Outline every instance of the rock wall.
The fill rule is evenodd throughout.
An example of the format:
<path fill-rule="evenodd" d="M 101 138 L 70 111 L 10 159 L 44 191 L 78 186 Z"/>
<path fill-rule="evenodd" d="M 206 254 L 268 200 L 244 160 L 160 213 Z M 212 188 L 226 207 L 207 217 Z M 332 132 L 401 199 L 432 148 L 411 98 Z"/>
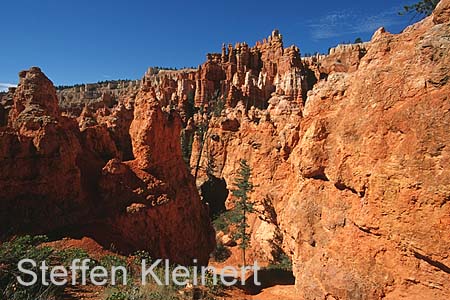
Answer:
<path fill-rule="evenodd" d="M 436 24 L 429 18 L 424 21 L 408 28 L 401 35 L 392 35 L 381 29 L 375 33 L 367 52 L 356 71 L 348 73 L 333 73 L 326 81 L 318 83 L 308 97 L 300 126 L 300 142 L 292 159 L 299 171 L 299 182 L 287 200 L 288 204 L 279 215 L 285 220 L 282 225 L 294 238 L 290 247 L 294 251 L 297 285 L 307 300 L 330 296 L 341 299 L 448 299 L 448 252 L 450 241 L 443 233 L 449 230 L 449 174 L 446 168 L 449 156 L 446 145 L 450 139 L 444 129 L 449 121 L 449 55 L 448 23 Z M 293 226 L 290 220 L 301 220 Z"/>
<path fill-rule="evenodd" d="M 195 90 L 195 77 L 196 69 L 168 70 L 160 70 L 150 67 L 144 76 L 143 82 L 145 86 L 152 87 L 155 91 L 155 96 L 159 101 L 163 107 L 177 108 L 181 111 L 183 111 L 185 105 L 188 100 L 188 97 L 193 97 Z"/>
<path fill-rule="evenodd" d="M 308 87 L 306 83 L 306 73 L 300 58 L 300 50 L 294 46 L 284 49 L 281 34 L 276 30 L 268 37 L 251 48 L 245 43 L 237 43 L 234 48 L 231 44 L 227 47 L 223 44 L 222 53 L 207 54 L 207 62 L 200 66 L 196 76 L 196 84 L 195 103 L 197 107 L 207 104 L 219 94 L 225 97 L 227 105 L 233 108 L 240 100 L 251 106 L 263 108 L 267 107 L 267 101 L 275 91 L 278 95 L 285 95 L 300 102 L 304 100 Z"/>
<path fill-rule="evenodd" d="M 111 108 L 118 103 L 123 101 L 128 98 L 134 98 L 141 86 L 141 80 L 121 80 L 119 81 L 110 81 L 102 83 L 95 83 L 81 84 L 70 87 L 61 87 L 57 89 L 57 94 L 61 111 L 72 117 L 78 117 L 82 111 L 83 107 L 87 106 L 92 109 L 95 110 L 106 107 Z"/>
<path fill-rule="evenodd" d="M 78 231 L 95 237 L 105 245 L 115 240 L 121 249 L 147 248 L 155 256 L 172 257 L 184 264 L 195 257 L 205 260 L 214 243 L 214 237 L 205 208 L 181 159 L 179 135 L 183 128 L 194 136 L 191 166 L 193 174 L 201 152 L 197 184 L 200 188 L 205 181 L 209 162 L 214 161 L 213 175 L 230 190 L 242 157 L 250 162 L 255 189 L 251 196 L 257 212 L 250 217 L 251 245 L 250 258 L 265 262 L 277 260 L 282 250 L 292 258 L 300 299 L 449 299 L 450 206 L 449 141 L 450 106 L 449 91 L 450 1 L 442 0 L 432 16 L 394 36 L 380 28 L 369 43 L 339 46 L 326 55 L 302 59 L 297 47 L 284 48 L 281 35 L 276 31 L 267 39 L 251 47 L 244 43 L 222 48 L 222 53 L 210 54 L 198 70 L 162 71 L 149 69 L 137 89 L 123 94 L 114 105 L 75 105 L 81 112 L 72 115 L 76 120 L 60 116 L 52 87 L 36 68 L 24 73 L 19 88 L 3 96 L 0 107 L 0 168 L 0 187 L 7 197 L 0 203 L 2 228 L 12 228 L 11 233 L 21 231 L 12 225 L 20 217 L 29 225 L 45 219 L 39 230 L 60 229 L 60 225 L 77 225 Z M 226 101 L 225 109 L 210 119 L 206 143 L 202 151 L 195 129 L 209 117 L 205 114 L 193 114 L 193 108 L 213 106 L 218 97 Z M 233 198 L 229 194 L 225 206 L 233 207 Z M 30 195 L 42 202 L 30 202 Z M 17 210 L 18 205 L 34 209 Z M 56 189 L 68 185 L 64 192 Z M 55 197 L 62 192 L 65 198 Z"/>
<path fill-rule="evenodd" d="M 448 126 L 450 121 L 449 48 L 449 1 L 441 1 L 433 15 L 395 35 L 379 29 L 368 44 L 340 48 L 326 56 L 304 60 L 304 65 L 317 75 L 318 81 L 310 91 L 303 107 L 289 97 L 273 95 L 266 110 L 245 110 L 245 104 L 225 111 L 222 116 L 212 120 L 209 138 L 204 150 L 201 166 L 200 185 L 204 179 L 208 160 L 213 160 L 216 166 L 215 177 L 224 178 L 230 190 L 241 158 L 247 159 L 252 169 L 252 180 L 257 186 L 252 196 L 258 210 L 251 219 L 252 245 L 252 259 L 272 259 L 280 247 L 293 258 L 296 283 L 301 299 L 449 299 L 450 205 L 449 141 Z M 198 143 L 194 143 L 193 166 L 199 153 Z M 230 195 L 226 204 L 231 207 L 233 200 Z"/>
<path fill-rule="evenodd" d="M 12 106 L 3 110 L 7 115 L 8 125 L 0 128 L 0 188 L 2 192 L 0 199 L 0 236 L 3 240 L 15 234 L 34 233 L 46 233 L 54 237 L 67 236 L 90 236 L 108 248 L 113 243 L 118 251 L 129 253 L 138 250 L 148 250 L 153 257 L 171 258 L 174 262 L 190 264 L 195 257 L 201 264 L 206 264 L 215 241 L 206 206 L 201 203 L 192 177 L 188 172 L 182 159 L 179 138 L 181 123 L 178 115 L 165 113 L 151 95 L 143 90 L 137 94 L 136 109 L 119 104 L 107 115 L 101 110 L 94 113 L 86 105 L 79 120 L 62 116 L 59 109 L 56 91 L 51 82 L 36 66 L 19 74 L 20 82 L 12 95 Z M 122 163 L 123 149 L 117 147 L 114 134 L 129 130 L 130 125 L 134 129 L 129 134 L 134 159 Z M 126 117 L 128 110 L 134 115 L 131 119 Z M 124 126 L 119 130 L 121 122 L 133 124 Z M 160 152 L 157 147 L 168 152 Z M 172 167 L 166 170 L 165 165 Z"/>

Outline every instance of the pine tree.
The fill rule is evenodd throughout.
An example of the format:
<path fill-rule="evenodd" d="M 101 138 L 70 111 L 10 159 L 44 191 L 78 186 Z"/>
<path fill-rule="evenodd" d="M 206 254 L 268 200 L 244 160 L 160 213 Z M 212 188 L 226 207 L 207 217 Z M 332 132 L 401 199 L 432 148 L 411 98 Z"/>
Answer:
<path fill-rule="evenodd" d="M 209 134 L 210 134 L 209 130 L 213 116 L 220 116 L 224 108 L 224 101 L 220 93 L 220 90 L 216 90 L 212 100 L 208 101 L 208 105 L 200 107 L 199 112 L 203 119 L 197 126 L 196 135 L 198 136 L 200 144 L 198 158 L 195 167 L 194 178 L 197 179 L 203 153 L 204 148 L 206 143 L 208 143 Z"/>
<path fill-rule="evenodd" d="M 422 0 L 414 4 L 406 6 L 404 6 L 404 11 L 403 11 L 398 14 L 403 15 L 411 13 L 415 13 L 413 17 L 413 20 L 417 15 L 422 16 L 427 16 L 431 15 L 433 11 L 439 2 L 441 0 Z"/>
<path fill-rule="evenodd" d="M 250 245 L 250 236 L 247 232 L 248 224 L 248 214 L 254 212 L 253 204 L 249 200 L 249 194 L 253 189 L 253 185 L 250 180 L 251 170 L 246 160 L 242 159 L 240 161 L 240 168 L 237 177 L 234 182 L 236 189 L 232 191 L 233 196 L 237 198 L 237 200 L 234 209 L 233 218 L 232 222 L 237 225 L 237 230 L 234 235 L 234 239 L 241 242 L 239 245 L 242 250 L 244 267 L 246 265 L 246 250 Z"/>
<path fill-rule="evenodd" d="M 193 134 L 189 132 L 185 129 L 183 129 L 181 133 L 181 144 L 183 160 L 184 160 L 188 169 L 190 170 L 190 161 L 192 152 L 193 138 Z"/>

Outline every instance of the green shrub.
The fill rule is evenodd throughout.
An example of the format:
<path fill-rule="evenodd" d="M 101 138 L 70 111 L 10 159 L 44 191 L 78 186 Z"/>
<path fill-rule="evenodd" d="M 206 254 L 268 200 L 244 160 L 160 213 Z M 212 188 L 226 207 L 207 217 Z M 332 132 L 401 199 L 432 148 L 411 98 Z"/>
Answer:
<path fill-rule="evenodd" d="M 102 257 L 98 263 L 98 265 L 103 267 L 107 269 L 109 271 L 114 267 L 125 267 L 127 271 L 127 274 L 126 281 L 128 285 L 132 280 L 131 276 L 132 272 L 132 271 L 125 258 L 115 255 L 107 255 L 103 257 Z M 118 273 L 117 271 L 117 277 L 116 282 L 122 284 L 124 283 L 124 276 L 123 272 L 119 271 Z"/>
<path fill-rule="evenodd" d="M 108 270 L 115 266 L 117 267 L 122 266 L 126 267 L 127 265 L 127 263 L 125 259 L 119 256 L 115 255 L 107 255 L 103 257 L 102 257 L 99 262 L 99 265 L 107 269 Z"/>
<path fill-rule="evenodd" d="M 231 252 L 230 251 L 222 242 L 218 241 L 217 241 L 215 250 L 214 251 L 212 254 L 213 259 L 218 262 L 223 262 L 231 256 Z"/>
<path fill-rule="evenodd" d="M 111 293 L 112 294 L 105 299 L 109 300 L 145 300 L 145 298 L 143 298 L 143 295 L 141 295 L 139 287 L 135 286 L 130 286 L 132 287 L 124 287 L 118 288 L 114 291 Z"/>
<path fill-rule="evenodd" d="M 411 13 L 414 13 L 413 19 L 417 16 L 421 16 L 422 17 L 431 15 L 433 11 L 436 7 L 440 0 L 423 0 L 418 2 L 411 5 L 408 5 L 404 6 L 404 10 L 398 14 L 403 15 Z"/>
<path fill-rule="evenodd" d="M 148 264 L 153 261 L 152 260 L 151 256 L 147 251 L 142 250 L 138 251 L 137 251 L 133 254 L 134 260 L 135 265 L 140 266 L 143 260 L 146 260 L 147 265 Z"/>
<path fill-rule="evenodd" d="M 86 259 L 91 259 L 89 255 L 84 249 L 76 248 L 68 248 L 70 249 L 66 249 L 58 251 L 56 253 L 60 260 L 60 263 L 65 266 L 70 266 L 72 262 L 76 259 L 80 259 L 82 261 Z"/>
<path fill-rule="evenodd" d="M 224 232 L 225 234 L 229 232 L 229 224 L 225 214 L 222 214 L 217 217 L 217 218 L 213 220 L 213 225 L 215 229 L 217 232 L 220 231 Z"/>
<path fill-rule="evenodd" d="M 132 284 L 128 286 L 116 287 L 112 288 L 106 300 L 182 300 L 179 297 L 177 290 L 170 286 L 159 286 L 155 284 L 149 284 L 145 286 L 141 286 Z"/>
<path fill-rule="evenodd" d="M 214 275 L 212 272 L 208 272 L 204 275 L 206 275 L 205 285 L 206 289 L 207 287 L 208 295 L 220 295 L 223 291 L 224 287 L 221 283 L 220 280 L 217 280 L 217 284 L 215 284 Z"/>
<path fill-rule="evenodd" d="M 216 232 L 221 231 L 227 234 L 230 232 L 230 225 L 234 224 L 237 222 L 238 218 L 239 217 L 237 211 L 232 209 L 224 212 L 216 216 L 213 220 L 213 225 L 216 231 Z"/>
<path fill-rule="evenodd" d="M 180 137 L 181 141 L 182 155 L 186 165 L 189 170 L 190 170 L 190 161 L 192 153 L 193 139 L 194 138 L 193 134 L 184 129 L 183 129 Z"/>
<path fill-rule="evenodd" d="M 267 269 L 272 269 L 288 271 L 292 271 L 292 262 L 290 258 L 284 253 L 282 253 L 274 262 L 267 266 Z"/>
<path fill-rule="evenodd" d="M 46 236 L 22 236 L 0 245 L 0 283 L 1 299 L 16 300 L 48 300 L 55 299 L 63 292 L 64 288 L 52 285 L 46 286 L 42 285 L 42 276 L 39 268 L 41 261 L 46 261 L 47 265 L 51 265 L 54 262 L 59 260 L 53 249 L 49 247 L 39 247 L 40 244 L 47 241 Z M 32 286 L 27 287 L 20 285 L 16 278 L 17 276 L 22 275 L 18 269 L 18 263 L 23 259 L 30 259 L 36 262 L 37 266 L 29 269 L 33 271 L 37 274 L 37 283 Z M 29 277 L 23 276 L 23 280 L 29 280 Z M 46 278 L 48 282 L 50 278 Z"/>

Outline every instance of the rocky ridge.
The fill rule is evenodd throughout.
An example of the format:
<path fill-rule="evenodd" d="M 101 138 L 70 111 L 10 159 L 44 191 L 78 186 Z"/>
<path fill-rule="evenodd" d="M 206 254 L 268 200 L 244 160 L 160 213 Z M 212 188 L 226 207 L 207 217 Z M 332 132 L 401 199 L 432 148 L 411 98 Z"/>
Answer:
<path fill-rule="evenodd" d="M 82 111 L 82 109 L 86 106 L 93 110 L 96 110 L 103 107 L 111 108 L 120 102 L 124 101 L 127 98 L 133 98 L 137 93 L 141 85 L 141 80 L 121 80 L 119 81 L 111 81 L 100 83 L 82 84 L 71 87 L 59 87 L 57 90 L 57 97 L 58 95 L 60 109 L 67 115 L 74 117 L 78 117 Z"/>
<path fill-rule="evenodd" d="M 107 248 L 112 244 L 122 253 L 130 253 L 136 250 L 147 250 L 155 257 L 165 257 L 184 264 L 190 264 L 196 258 L 205 265 L 214 244 L 213 234 L 206 208 L 200 201 L 193 179 L 182 162 L 179 141 L 180 123 L 174 122 L 173 116 L 164 112 L 148 93 L 141 91 L 136 96 L 136 108 L 126 130 L 131 142 L 134 159 L 122 163 L 123 149 L 116 146 L 114 132 L 106 122 L 79 123 L 76 119 L 63 116 L 60 111 L 54 86 L 38 67 L 19 73 L 20 82 L 16 90 L 11 90 L 12 104 L 6 111 L 9 119 L 0 129 L 0 186 L 2 193 L 0 204 L 1 227 L 9 229 L 1 232 L 1 239 L 17 234 L 32 233 L 46 233 L 53 237 L 64 235 L 75 236 L 90 236 Z M 168 152 L 159 152 L 153 147 L 143 152 L 140 146 L 147 135 L 151 135 L 161 148 L 167 147 Z M 117 116 L 116 123 L 121 119 L 120 111 L 127 110 L 125 103 L 113 108 L 111 115 Z M 161 170 L 160 162 L 179 170 L 176 177 Z M 127 131 L 137 122 L 142 126 L 136 131 Z M 91 113 L 85 107 L 83 116 L 85 121 Z M 98 121 L 102 121 L 101 112 L 97 111 Z M 159 154 L 159 160 L 151 159 L 155 154 Z M 143 122 L 139 121 L 143 113 L 146 118 Z M 181 240 L 179 232 L 184 232 Z"/>
<path fill-rule="evenodd" d="M 274 259 L 281 248 L 293 258 L 297 286 L 301 299 L 448 299 L 449 257 L 450 241 L 447 233 L 450 228 L 449 188 L 450 184 L 448 143 L 450 139 L 447 128 L 450 122 L 449 49 L 449 1 L 441 1 L 433 15 L 395 35 L 379 29 L 368 44 L 342 47 L 331 51 L 329 55 L 303 59 L 303 64 L 311 70 L 317 82 L 308 93 L 303 106 L 288 96 L 273 94 L 266 110 L 245 109 L 245 104 L 226 109 L 220 118 L 211 121 L 210 136 L 201 164 L 204 171 L 211 157 L 217 167 L 213 176 L 224 179 L 230 190 L 241 158 L 247 159 L 252 169 L 252 180 L 256 187 L 252 195 L 258 211 L 251 219 L 253 257 L 261 260 Z M 227 120 L 235 120 L 237 131 L 226 127 Z M 198 158 L 199 147 L 194 144 L 193 156 Z M 228 196 L 227 207 L 233 207 L 233 198 Z"/>
<path fill-rule="evenodd" d="M 190 195 L 196 194 L 191 185 L 183 183 L 193 179 L 180 166 L 182 162 L 177 136 L 183 127 L 194 135 L 191 159 L 192 174 L 201 153 L 198 187 L 207 182 L 208 161 L 214 160 L 213 176 L 231 190 L 240 157 L 249 160 L 256 188 L 252 195 L 257 211 L 251 218 L 252 257 L 264 262 L 276 260 L 282 250 L 293 259 L 298 291 L 302 299 L 447 299 L 449 287 L 449 205 L 448 143 L 449 105 L 449 0 L 443 0 L 432 16 L 394 35 L 380 28 L 369 43 L 336 47 L 327 55 L 301 58 L 297 47 L 283 48 L 281 35 L 275 30 L 269 38 L 251 48 L 244 43 L 222 48 L 222 53 L 209 54 L 205 63 L 196 70 L 154 72 L 151 68 L 145 75 L 138 92 L 122 99 L 113 107 L 85 108 L 77 121 L 82 133 L 92 131 L 91 145 L 87 148 L 113 149 L 109 142 L 94 137 L 101 126 L 110 135 L 118 154 L 102 154 L 108 158 L 97 164 L 103 168 L 98 180 L 103 199 L 113 199 L 115 194 L 126 200 L 126 213 L 105 223 L 132 244 L 143 245 L 137 237 L 143 232 L 160 231 L 161 224 L 150 221 L 170 216 L 188 222 L 183 213 L 175 214 L 167 205 L 169 199 L 186 199 L 176 192 L 177 182 Z M 201 152 L 196 127 L 209 117 L 199 112 L 192 114 L 190 108 L 214 106 L 218 99 L 225 101 L 225 109 L 209 120 L 208 141 Z M 192 230 L 205 226 L 206 211 L 195 215 Z M 151 243 L 162 243 L 158 253 L 167 253 L 169 244 L 150 235 Z M 152 146 L 159 143 L 162 136 L 169 137 L 160 153 Z M 130 145 L 125 163 L 116 157 L 124 156 L 123 145 Z M 174 227 L 167 227 L 165 238 L 175 234 Z M 229 195 L 224 205 L 231 208 L 234 200 Z M 19 126 L 23 133 L 29 134 L 28 127 Z M 197 241 L 212 238 L 204 233 Z M 52 113 L 47 124 L 51 124 L 56 117 Z M 4 146 L 5 153 L 15 146 Z M 207 198 L 211 208 L 215 199 Z M 181 211 L 186 206 L 179 206 L 174 210 Z M 150 211 L 149 206 L 161 207 Z M 120 134 L 112 136 L 116 129 Z"/>

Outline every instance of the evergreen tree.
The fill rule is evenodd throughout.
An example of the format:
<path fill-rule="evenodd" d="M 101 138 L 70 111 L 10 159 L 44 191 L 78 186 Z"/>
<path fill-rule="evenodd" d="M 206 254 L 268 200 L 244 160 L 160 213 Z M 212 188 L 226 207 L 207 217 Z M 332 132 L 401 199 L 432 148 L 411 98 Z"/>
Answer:
<path fill-rule="evenodd" d="M 237 198 L 237 200 L 234 209 L 233 218 L 232 222 L 237 225 L 237 230 L 233 238 L 241 243 L 239 245 L 242 250 L 244 267 L 246 264 L 246 250 L 250 245 L 250 236 L 247 232 L 248 224 L 248 214 L 254 212 L 253 204 L 249 200 L 249 194 L 253 189 L 253 185 L 250 180 L 251 170 L 246 160 L 242 159 L 240 161 L 240 168 L 237 177 L 234 182 L 236 189 L 232 191 L 233 196 Z"/>
<path fill-rule="evenodd" d="M 188 169 L 190 170 L 190 161 L 192 152 L 193 138 L 193 134 L 189 132 L 185 129 L 183 129 L 181 133 L 181 144 L 183 160 L 184 160 Z"/>
<path fill-rule="evenodd" d="M 403 15 L 411 13 L 414 13 L 413 19 L 414 18 L 418 15 L 424 17 L 422 16 L 427 16 L 431 15 L 433 11 L 439 2 L 441 0 L 423 0 L 411 5 L 405 6 L 403 11 L 398 14 Z"/>
<path fill-rule="evenodd" d="M 208 105 L 201 106 L 199 110 L 199 114 L 204 117 L 202 121 L 197 125 L 196 135 L 198 136 L 200 144 L 200 148 L 198 157 L 197 162 L 195 167 L 194 178 L 197 179 L 204 148 L 208 140 L 210 132 L 209 131 L 211 121 L 214 116 L 220 116 L 224 108 L 224 102 L 223 97 L 220 93 L 220 90 L 216 90 L 216 91 L 212 99 L 208 101 Z"/>
<path fill-rule="evenodd" d="M 208 178 L 209 179 L 213 178 L 215 173 L 217 169 L 217 168 L 214 157 L 213 155 L 209 154 L 208 156 L 206 170 L 206 174 Z"/>
<path fill-rule="evenodd" d="M 194 178 L 197 179 L 201 161 L 202 156 L 205 144 L 208 139 L 210 120 L 209 114 L 210 113 L 206 112 L 207 120 L 203 120 L 198 124 L 196 124 L 197 126 L 195 134 L 199 137 L 200 147 L 195 168 Z M 206 107 L 202 106 L 199 111 L 201 117 L 203 118 L 203 117 L 205 113 L 205 108 Z"/>

